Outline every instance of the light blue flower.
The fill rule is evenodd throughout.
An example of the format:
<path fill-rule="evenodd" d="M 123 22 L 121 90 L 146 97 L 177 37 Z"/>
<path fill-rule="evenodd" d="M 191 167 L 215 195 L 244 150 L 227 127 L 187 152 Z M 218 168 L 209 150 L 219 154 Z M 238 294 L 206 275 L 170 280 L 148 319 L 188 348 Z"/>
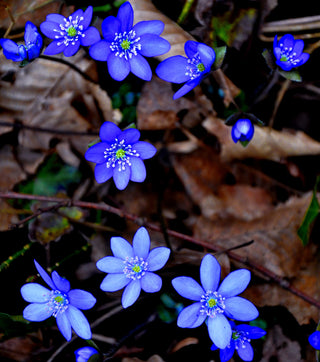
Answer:
<path fill-rule="evenodd" d="M 162 286 L 162 280 L 158 275 L 153 272 L 162 268 L 166 263 L 170 254 L 169 248 L 165 247 L 159 247 L 155 248 L 150 251 L 150 238 L 148 232 L 144 227 L 140 227 L 135 234 L 133 238 L 133 246 L 126 240 L 121 237 L 111 237 L 111 249 L 114 255 L 105 257 L 99 260 L 96 265 L 98 269 L 109 274 L 103 280 L 100 287 L 103 291 L 112 292 L 119 290 L 125 287 L 122 297 L 122 306 L 126 308 L 132 305 L 138 298 L 142 289 L 146 292 L 151 293 L 158 292 Z"/>
<path fill-rule="evenodd" d="M 234 142 L 237 143 L 238 141 L 244 145 L 247 145 L 249 141 L 253 138 L 254 132 L 254 126 L 250 119 L 244 118 L 242 118 L 237 120 L 235 124 L 233 126 L 231 131 L 231 135 Z"/>
<path fill-rule="evenodd" d="M 91 347 L 88 346 L 77 349 L 75 352 L 76 362 L 89 362 L 87 361 L 91 358 L 90 357 L 96 354 L 98 355 L 99 353 L 96 349 L 92 347 Z"/>
<path fill-rule="evenodd" d="M 187 58 L 180 55 L 170 57 L 164 60 L 157 66 L 156 71 L 158 77 L 166 81 L 179 84 L 186 83 L 174 94 L 173 99 L 176 99 L 184 95 L 197 86 L 210 71 L 216 56 L 213 49 L 205 44 L 194 41 L 188 40 L 184 47 Z"/>
<path fill-rule="evenodd" d="M 308 338 L 309 342 L 313 348 L 317 349 L 315 350 L 320 350 L 320 331 L 315 331 L 315 332 L 311 334 Z"/>
<path fill-rule="evenodd" d="M 41 277 L 51 289 L 50 290 L 37 283 L 29 283 L 22 286 L 21 290 L 21 294 L 24 300 L 31 303 L 23 310 L 23 317 L 29 321 L 38 322 L 42 321 L 52 316 L 56 318 L 58 328 L 64 337 L 70 342 L 73 329 L 78 336 L 84 339 L 91 339 L 91 331 L 90 326 L 86 318 L 80 309 L 86 310 L 92 308 L 96 302 L 96 300 L 91 293 L 83 290 L 77 289 L 70 290 L 70 285 L 69 281 L 63 278 L 55 271 L 52 272 L 52 279 L 46 272 L 34 259 L 35 266 Z"/>
<path fill-rule="evenodd" d="M 172 280 L 172 285 L 179 294 L 184 297 L 196 302 L 180 311 L 177 322 L 178 326 L 182 328 L 196 328 L 206 321 L 207 323 L 209 335 L 212 341 L 218 348 L 223 349 L 227 347 L 232 337 L 232 330 L 227 317 L 241 321 L 249 321 L 257 318 L 259 313 L 255 306 L 249 301 L 237 295 L 244 291 L 250 281 L 251 276 L 249 271 L 245 269 L 241 269 L 230 273 L 219 286 L 221 268 L 218 262 L 214 256 L 207 254 L 202 260 L 200 268 L 200 278 L 202 286 L 191 277 L 177 277 Z"/>

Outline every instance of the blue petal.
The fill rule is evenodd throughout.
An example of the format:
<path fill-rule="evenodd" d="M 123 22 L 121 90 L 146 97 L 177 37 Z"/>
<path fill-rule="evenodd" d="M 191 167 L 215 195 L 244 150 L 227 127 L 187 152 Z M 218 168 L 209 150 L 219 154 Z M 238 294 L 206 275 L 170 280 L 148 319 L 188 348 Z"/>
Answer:
<path fill-rule="evenodd" d="M 103 21 L 101 25 L 102 34 L 106 41 L 107 40 L 108 42 L 112 42 L 114 39 L 116 35 L 115 34 L 120 32 L 120 21 L 116 18 L 114 16 L 110 16 L 103 20 Z"/>
<path fill-rule="evenodd" d="M 83 17 L 83 10 L 79 9 L 77 10 L 68 17 L 70 18 L 71 16 L 71 21 L 76 20 L 78 17 L 78 19 L 82 17 Z"/>
<path fill-rule="evenodd" d="M 264 330 L 258 327 L 249 325 L 247 324 L 243 324 L 239 325 L 235 328 L 239 331 L 243 331 L 246 332 L 249 339 L 258 339 L 264 336 L 267 332 Z"/>
<path fill-rule="evenodd" d="M 303 53 L 300 57 L 300 59 L 299 66 L 303 65 L 309 58 L 310 56 L 311 55 L 307 53 Z"/>
<path fill-rule="evenodd" d="M 84 315 L 80 310 L 76 308 L 69 304 L 69 308 L 65 311 L 70 322 L 71 326 L 75 332 L 78 336 L 84 339 L 91 339 L 92 335 L 89 323 L 85 316 Z"/>
<path fill-rule="evenodd" d="M 121 29 L 120 27 L 121 32 L 128 32 L 132 29 L 133 23 L 134 14 L 133 9 L 130 3 L 128 1 L 123 4 L 120 7 L 118 11 L 117 18 L 120 21 L 121 25 Z"/>
<path fill-rule="evenodd" d="M 129 73 L 130 71 L 130 66 L 128 61 L 123 57 L 115 56 L 115 54 L 111 53 L 108 58 L 108 70 L 110 75 L 114 80 L 121 81 L 125 79 Z"/>
<path fill-rule="evenodd" d="M 140 294 L 141 290 L 141 285 L 140 280 L 136 279 L 137 280 L 131 280 L 131 281 L 126 287 L 122 295 L 122 304 L 123 308 L 126 308 L 132 305 L 138 298 Z"/>
<path fill-rule="evenodd" d="M 140 136 L 140 131 L 134 128 L 130 128 L 125 130 L 118 136 L 118 141 L 125 140 L 125 143 L 130 144 L 135 143 L 139 140 Z"/>
<path fill-rule="evenodd" d="M 148 270 L 151 271 L 155 271 L 161 269 L 166 263 L 169 257 L 170 253 L 170 249 L 166 247 L 158 247 L 151 250 L 147 259 L 148 265 Z"/>
<path fill-rule="evenodd" d="M 119 172 L 119 168 L 116 167 L 114 170 L 113 174 L 113 178 L 116 186 L 119 190 L 124 190 L 127 186 L 129 182 L 131 173 L 131 168 L 128 166 L 127 165 L 123 171 L 122 168 Z"/>
<path fill-rule="evenodd" d="M 101 40 L 91 46 L 89 50 L 89 55 L 94 59 L 100 61 L 107 61 L 108 57 L 111 52 L 110 48 L 110 44 L 104 40 Z"/>
<path fill-rule="evenodd" d="M 127 276 L 123 273 L 119 274 L 108 274 L 103 280 L 100 286 L 101 290 L 102 290 L 106 292 L 112 292 L 117 291 L 125 287 L 131 280 L 132 279 L 125 277 Z"/>
<path fill-rule="evenodd" d="M 299 58 L 303 51 L 304 45 L 304 41 L 299 39 L 300 40 L 296 40 L 293 48 L 291 54 L 296 53 L 295 58 Z"/>
<path fill-rule="evenodd" d="M 256 307 L 249 301 L 241 297 L 230 297 L 232 298 L 227 298 L 225 301 L 225 313 L 227 317 L 237 320 L 242 321 L 249 321 L 253 320 L 258 317 L 259 313 Z"/>
<path fill-rule="evenodd" d="M 107 256 L 97 261 L 96 265 L 98 269 L 106 273 L 122 273 L 125 266 L 124 265 L 124 260 L 116 257 L 111 256 Z"/>
<path fill-rule="evenodd" d="M 58 328 L 67 341 L 70 341 L 72 336 L 72 332 L 71 325 L 66 313 L 65 312 L 63 313 L 59 313 L 56 318 L 56 320 Z"/>
<path fill-rule="evenodd" d="M 80 40 L 74 42 L 76 43 L 72 44 L 70 41 L 69 43 L 66 47 L 63 52 L 64 56 L 69 57 L 74 55 L 79 49 L 80 45 Z"/>
<path fill-rule="evenodd" d="M 16 43 L 9 39 L 5 39 L 3 38 L 1 39 L 0 40 L 0 44 L 3 48 L 3 53 L 6 58 L 15 61 L 21 61 L 25 59 L 20 53 L 19 51 L 19 47 Z"/>
<path fill-rule="evenodd" d="M 159 35 L 163 32 L 164 28 L 164 24 L 162 21 L 158 20 L 151 20 L 149 21 L 142 21 L 135 24 L 132 30 L 136 33 L 136 37 L 139 37 L 144 34 L 152 34 Z"/>
<path fill-rule="evenodd" d="M 43 53 L 43 54 L 48 55 L 54 55 L 62 52 L 65 50 L 66 46 L 61 40 L 54 40 L 46 47 Z M 59 44 L 61 45 L 58 45 Z"/>
<path fill-rule="evenodd" d="M 89 27 L 88 29 L 83 32 L 83 34 L 86 36 L 82 37 L 81 37 L 80 41 L 82 46 L 90 46 L 100 41 L 100 34 L 98 30 L 94 27 Z"/>
<path fill-rule="evenodd" d="M 282 52 L 280 48 L 279 47 L 275 47 L 274 49 L 273 47 L 273 51 L 276 58 L 276 60 L 280 60 L 281 56 L 282 56 Z"/>
<path fill-rule="evenodd" d="M 209 335 L 212 341 L 218 348 L 223 349 L 227 347 L 231 339 L 232 333 L 231 327 L 226 317 L 222 314 L 218 314 L 214 317 L 209 317 L 208 320 L 208 329 Z"/>
<path fill-rule="evenodd" d="M 274 49 L 279 46 L 278 43 L 277 35 L 275 35 L 273 43 L 273 49 Z"/>
<path fill-rule="evenodd" d="M 190 76 L 186 75 L 186 71 L 188 64 L 187 58 L 182 56 L 178 55 L 166 59 L 160 63 L 157 67 L 155 71 L 158 77 L 168 82 L 176 83 L 180 84 L 190 80 Z"/>
<path fill-rule="evenodd" d="M 57 39 L 56 36 L 62 37 L 60 34 L 61 28 L 60 30 L 59 24 L 50 21 L 46 21 L 40 24 L 40 29 L 43 34 L 47 37 L 51 39 Z M 62 39 L 61 41 L 63 41 Z"/>
<path fill-rule="evenodd" d="M 88 8 L 84 11 L 83 16 L 83 20 L 81 20 L 79 21 L 79 25 L 82 25 L 84 30 L 88 28 L 91 22 L 93 13 L 93 8 L 92 6 L 88 6 Z"/>
<path fill-rule="evenodd" d="M 46 21 L 55 22 L 55 23 L 64 25 L 65 23 L 66 18 L 60 14 L 50 14 L 46 16 Z M 40 26 L 41 28 L 41 25 Z"/>
<path fill-rule="evenodd" d="M 144 159 L 148 159 L 152 158 L 155 154 L 157 150 L 153 145 L 147 142 L 143 141 L 139 141 L 134 144 L 132 148 L 134 149 L 132 150 L 136 150 L 139 155 L 140 158 L 144 160 Z"/>
<path fill-rule="evenodd" d="M 252 347 L 249 342 L 245 341 L 244 342 L 237 350 L 238 353 L 240 358 L 244 361 L 252 361 L 254 356 L 254 352 Z"/>
<path fill-rule="evenodd" d="M 142 55 L 138 54 L 129 59 L 130 67 L 131 72 L 138 77 L 146 81 L 150 81 L 152 77 L 152 72 L 150 66 L 147 61 Z"/>
<path fill-rule="evenodd" d="M 34 260 L 34 264 L 35 264 L 37 270 L 42 278 L 52 289 L 56 289 L 55 285 L 52 280 L 48 274 L 40 265 L 36 260 Z"/>
<path fill-rule="evenodd" d="M 84 156 L 87 161 L 93 162 L 98 164 L 107 162 L 104 156 L 104 154 L 105 150 L 110 147 L 110 144 L 109 144 L 105 142 L 100 142 L 96 144 L 95 144 L 89 148 L 86 152 Z"/>
<path fill-rule="evenodd" d="M 187 307 L 182 310 L 179 314 L 177 320 L 177 325 L 182 328 L 195 328 L 202 324 L 207 316 L 206 314 L 202 314 L 201 315 L 200 310 L 202 306 L 202 303 L 198 302 L 194 303 Z"/>
<path fill-rule="evenodd" d="M 192 40 L 189 40 L 185 42 L 184 48 L 185 52 L 188 58 L 192 59 L 198 51 L 198 47 L 200 43 Z"/>
<path fill-rule="evenodd" d="M 320 331 L 314 331 L 308 338 L 308 340 L 312 347 L 318 350 L 320 350 Z"/>
<path fill-rule="evenodd" d="M 227 298 L 235 296 L 243 292 L 249 284 L 251 277 L 250 271 L 249 271 L 245 269 L 240 269 L 230 273 L 223 281 L 220 286 L 218 290 L 218 291 L 222 296 Z"/>
<path fill-rule="evenodd" d="M 149 253 L 150 247 L 150 238 L 148 232 L 144 227 L 140 227 L 136 232 L 133 238 L 133 249 L 134 255 L 139 257 L 140 258 L 147 259 Z"/>
<path fill-rule="evenodd" d="M 174 94 L 173 98 L 174 100 L 179 98 L 184 95 L 190 91 L 194 88 L 201 82 L 202 78 L 201 76 L 200 76 L 196 78 L 190 81 L 189 81 L 184 85 Z"/>
<path fill-rule="evenodd" d="M 134 157 L 130 157 L 131 169 L 131 171 L 130 180 L 134 182 L 142 182 L 145 180 L 146 176 L 146 170 L 145 166 L 143 162 L 140 158 Z"/>
<path fill-rule="evenodd" d="M 228 346 L 224 349 L 221 349 L 220 352 L 220 358 L 221 362 L 225 362 L 229 361 L 232 357 L 234 353 L 235 348 L 235 344 L 231 339 L 230 346 Z"/>
<path fill-rule="evenodd" d="M 112 237 L 110 241 L 111 249 L 115 257 L 125 260 L 127 257 L 132 258 L 130 257 L 134 257 L 133 249 L 129 242 L 123 238 L 121 237 Z"/>
<path fill-rule="evenodd" d="M 102 141 L 107 142 L 111 144 L 114 143 L 115 140 L 122 132 L 119 127 L 112 122 L 104 122 L 101 127 L 100 130 L 100 137 Z"/>
<path fill-rule="evenodd" d="M 162 281 L 161 277 L 155 274 L 150 272 L 146 272 L 144 276 L 141 279 L 141 286 L 144 291 L 150 293 L 158 292 L 161 289 L 162 285 Z"/>
<path fill-rule="evenodd" d="M 106 163 L 102 163 L 96 165 L 94 170 L 95 178 L 98 183 L 102 183 L 105 182 L 110 179 L 113 175 L 113 168 L 111 167 L 108 168 Z"/>
<path fill-rule="evenodd" d="M 68 296 L 70 304 L 75 307 L 81 309 L 86 310 L 91 308 L 95 305 L 96 301 L 96 300 L 92 294 L 86 291 L 79 289 L 74 289 L 69 291 Z"/>
<path fill-rule="evenodd" d="M 92 347 L 87 346 L 78 349 L 74 351 L 76 360 L 76 362 L 88 362 L 90 357 L 95 354 L 99 354 L 99 353 L 96 349 Z"/>
<path fill-rule="evenodd" d="M 278 60 L 277 59 L 276 64 L 279 66 L 285 71 L 289 71 L 295 67 L 295 65 L 293 65 L 290 61 L 284 62 L 280 60 Z"/>
<path fill-rule="evenodd" d="M 281 38 L 279 42 L 279 47 L 281 43 L 282 45 L 283 43 L 283 47 L 292 48 L 293 48 L 295 40 L 294 39 L 293 35 L 289 34 L 284 35 L 282 38 Z"/>
<path fill-rule="evenodd" d="M 139 50 L 139 52 L 142 56 L 151 57 L 158 56 L 167 53 L 170 49 L 170 43 L 166 40 L 157 35 L 153 34 L 145 34 L 140 36 L 140 40 L 139 43 L 141 46 L 141 50 Z"/>
<path fill-rule="evenodd" d="M 34 321 L 39 322 L 44 320 L 52 316 L 53 312 L 53 310 L 49 308 L 47 304 L 45 303 L 33 303 L 29 305 L 24 309 L 23 313 L 23 317 L 28 320 L 30 321 Z"/>
<path fill-rule="evenodd" d="M 210 254 L 207 254 L 202 260 L 200 268 L 200 277 L 201 283 L 205 291 L 216 291 L 218 287 L 220 279 L 221 268 L 220 265 L 215 257 Z"/>
<path fill-rule="evenodd" d="M 56 289 L 60 290 L 61 292 L 66 293 L 70 290 L 70 282 L 66 279 L 62 277 L 55 271 L 53 271 L 52 275 L 52 279 L 55 285 L 56 285 Z"/>
<path fill-rule="evenodd" d="M 39 284 L 35 283 L 30 283 L 23 285 L 21 288 L 21 294 L 24 300 L 31 303 L 44 303 L 48 301 L 50 296 L 50 291 L 46 288 Z"/>
<path fill-rule="evenodd" d="M 193 278 L 189 277 L 181 276 L 183 277 L 177 277 L 172 280 L 172 284 L 176 291 L 182 296 L 189 299 L 196 301 L 200 301 L 200 300 L 202 296 L 205 292 L 203 289 Z"/>
<path fill-rule="evenodd" d="M 27 21 L 25 27 L 24 39 L 27 46 L 28 43 L 35 43 L 36 41 L 38 36 L 39 36 L 37 27 L 31 22 L 29 21 Z"/>
<path fill-rule="evenodd" d="M 210 69 L 215 60 L 215 53 L 213 49 L 205 44 L 200 43 L 198 47 L 198 49 L 201 61 L 205 67 L 205 71 L 207 72 L 211 70 Z"/>

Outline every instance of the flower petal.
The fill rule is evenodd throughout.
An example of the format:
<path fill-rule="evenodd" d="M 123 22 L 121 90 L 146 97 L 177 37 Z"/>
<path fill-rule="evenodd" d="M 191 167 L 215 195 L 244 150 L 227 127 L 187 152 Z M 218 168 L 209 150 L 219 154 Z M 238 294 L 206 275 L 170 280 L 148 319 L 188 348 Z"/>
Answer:
<path fill-rule="evenodd" d="M 148 270 L 151 271 L 156 271 L 162 268 L 166 263 L 169 257 L 170 253 L 170 249 L 166 247 L 156 247 L 150 251 L 149 255 L 147 259 L 148 265 Z"/>
<path fill-rule="evenodd" d="M 37 27 L 31 22 L 29 21 L 27 21 L 25 27 L 24 39 L 27 46 L 28 43 L 35 43 L 39 35 Z"/>
<path fill-rule="evenodd" d="M 44 22 L 40 24 L 40 29 L 43 34 L 47 37 L 51 39 L 55 39 L 62 38 L 64 37 L 60 36 L 60 28 L 58 23 L 49 21 L 44 21 Z"/>
<path fill-rule="evenodd" d="M 108 70 L 110 75 L 114 80 L 121 81 L 125 79 L 129 73 L 130 71 L 130 66 L 128 61 L 123 57 L 116 56 L 114 53 L 111 53 L 108 58 Z"/>
<path fill-rule="evenodd" d="M 295 40 L 294 39 L 293 35 L 289 34 L 285 34 L 279 41 L 279 47 L 282 43 L 283 45 L 283 47 L 289 48 L 293 48 Z"/>
<path fill-rule="evenodd" d="M 113 177 L 116 187 L 120 190 L 124 190 L 127 186 L 129 182 L 131 173 L 131 167 L 130 167 L 126 165 L 124 169 L 119 170 L 119 168 L 117 167 L 115 168 L 113 173 Z"/>
<path fill-rule="evenodd" d="M 141 285 L 140 280 L 136 279 L 137 280 L 131 280 L 131 281 L 126 287 L 122 295 L 122 304 L 123 308 L 126 308 L 132 305 L 138 298 L 140 294 L 141 290 Z"/>
<path fill-rule="evenodd" d="M 210 69 L 215 60 L 216 56 L 214 50 L 210 47 L 205 44 L 200 43 L 198 47 L 198 50 L 202 64 L 205 66 L 205 72 L 211 71 L 210 70 Z"/>
<path fill-rule="evenodd" d="M 295 57 L 298 58 L 302 54 L 304 46 L 304 41 L 300 39 L 299 39 L 295 41 L 292 51 L 292 54 L 295 53 Z"/>
<path fill-rule="evenodd" d="M 320 350 L 320 331 L 314 331 L 308 338 L 308 340 L 312 347 L 318 350 Z"/>
<path fill-rule="evenodd" d="M 311 55 L 307 53 L 303 53 L 302 55 L 301 53 L 300 59 L 299 66 L 303 65 L 307 60 L 308 62 L 308 60 L 310 56 Z"/>
<path fill-rule="evenodd" d="M 133 150 L 137 151 L 137 154 L 138 152 L 140 158 L 144 160 L 145 159 L 149 159 L 153 157 L 157 151 L 157 149 L 151 144 L 147 142 L 143 141 L 138 141 L 132 146 Z"/>
<path fill-rule="evenodd" d="M 58 39 L 51 42 L 45 49 L 43 53 L 43 54 L 48 55 L 54 55 L 62 52 L 65 50 L 66 46 L 62 41 Z"/>
<path fill-rule="evenodd" d="M 184 95 L 190 91 L 194 88 L 201 82 L 202 78 L 201 76 L 200 76 L 196 78 L 190 81 L 189 81 L 184 85 L 174 94 L 173 98 L 174 100 L 179 98 Z"/>
<path fill-rule="evenodd" d="M 99 183 L 101 183 L 105 182 L 110 179 L 113 175 L 113 168 L 111 167 L 107 167 L 107 165 L 106 163 L 96 164 L 94 172 L 96 181 Z"/>
<path fill-rule="evenodd" d="M 235 344 L 231 338 L 230 344 L 225 349 L 221 349 L 220 352 L 220 358 L 221 362 L 225 362 L 229 361 L 232 357 L 234 353 L 235 349 Z"/>
<path fill-rule="evenodd" d="M 110 147 L 110 144 L 109 144 L 105 142 L 100 142 L 91 146 L 86 152 L 84 156 L 87 161 L 93 162 L 98 164 L 107 162 L 104 156 L 104 154 L 105 150 Z"/>
<path fill-rule="evenodd" d="M 59 14 L 50 14 L 46 16 L 46 21 L 49 22 L 54 22 L 58 24 L 64 24 L 66 19 L 63 15 Z M 41 28 L 41 25 L 40 26 Z"/>
<path fill-rule="evenodd" d="M 78 40 L 73 43 L 71 42 L 67 45 L 63 52 L 64 56 L 69 57 L 74 55 L 79 49 L 80 45 L 80 41 Z"/>
<path fill-rule="evenodd" d="M 124 260 L 111 256 L 107 256 L 97 261 L 96 265 L 99 270 L 104 272 L 107 273 L 122 273 L 124 268 Z"/>
<path fill-rule="evenodd" d="M 231 327 L 226 317 L 222 314 L 217 314 L 216 316 L 211 318 L 210 316 L 208 319 L 208 329 L 209 335 L 212 341 L 218 348 L 223 349 L 227 347 L 231 339 L 232 333 Z"/>
<path fill-rule="evenodd" d="M 205 293 L 203 289 L 193 278 L 189 277 L 181 276 L 183 277 L 177 277 L 172 280 L 172 284 L 176 291 L 182 296 L 189 299 L 196 301 L 200 301 L 202 295 Z"/>
<path fill-rule="evenodd" d="M 151 80 L 152 76 L 152 72 L 150 66 L 147 61 L 142 55 L 138 54 L 129 59 L 130 67 L 131 72 L 138 77 L 144 80 L 149 81 Z"/>
<path fill-rule="evenodd" d="M 136 37 L 140 37 L 141 35 L 149 33 L 150 34 L 154 34 L 159 35 L 163 32 L 164 28 L 164 24 L 162 21 L 158 20 L 150 20 L 148 21 L 142 21 L 135 24 L 132 30 L 136 33 Z"/>
<path fill-rule="evenodd" d="M 143 182 L 146 178 L 146 170 L 145 166 L 143 162 L 140 158 L 136 157 L 130 157 L 131 169 L 131 173 L 130 180 L 134 182 Z"/>
<path fill-rule="evenodd" d="M 131 4 L 127 1 L 121 5 L 118 11 L 117 18 L 120 22 L 121 23 L 121 27 L 120 28 L 121 32 L 128 32 L 132 29 L 133 23 L 134 13 Z"/>
<path fill-rule="evenodd" d="M 157 35 L 153 34 L 145 34 L 140 36 L 140 40 L 139 43 L 141 46 L 141 50 L 140 48 L 139 52 L 142 56 L 151 57 L 158 56 L 167 53 L 170 49 L 170 43 L 165 39 L 164 39 Z"/>
<path fill-rule="evenodd" d="M 99 353 L 96 349 L 92 347 L 86 346 L 87 347 L 82 347 L 74 351 L 76 360 L 76 362 L 88 362 L 91 356 L 92 356 Z"/>
<path fill-rule="evenodd" d="M 133 249 L 131 245 L 128 241 L 121 237 L 112 237 L 110 240 L 111 249 L 115 257 L 124 260 L 128 257 L 130 257 L 128 258 L 134 257 Z"/>
<path fill-rule="evenodd" d="M 243 361 L 252 361 L 254 356 L 254 352 L 252 347 L 250 343 L 246 341 L 244 341 L 240 348 L 237 349 L 239 356 Z"/>
<path fill-rule="evenodd" d="M 192 40 L 189 40 L 185 42 L 184 48 L 185 52 L 188 58 L 192 59 L 198 51 L 198 47 L 200 43 Z"/>
<path fill-rule="evenodd" d="M 53 271 L 52 274 L 52 279 L 57 288 L 54 289 L 57 289 L 64 293 L 67 293 L 70 289 L 70 282 L 66 279 L 62 277 L 55 271 Z"/>
<path fill-rule="evenodd" d="M 84 19 L 79 21 L 79 25 L 82 25 L 84 30 L 88 28 L 91 22 L 93 13 L 93 8 L 92 6 L 88 6 L 88 7 L 84 12 L 82 17 Z"/>
<path fill-rule="evenodd" d="M 71 325 L 66 313 L 65 312 L 63 313 L 59 313 L 56 318 L 56 320 L 58 328 L 63 336 L 65 337 L 67 341 L 70 341 L 72 336 L 72 332 Z"/>
<path fill-rule="evenodd" d="M 104 40 L 101 40 L 91 46 L 89 50 L 89 55 L 94 59 L 100 61 L 107 61 L 108 57 L 109 56 L 111 52 L 110 48 L 110 44 Z"/>
<path fill-rule="evenodd" d="M 1 40 L 0 38 L 0 44 L 3 48 L 3 53 L 7 59 L 10 59 L 14 61 L 21 61 L 25 59 L 26 58 L 21 55 L 23 54 L 20 54 L 19 47 L 15 42 L 9 39 L 2 38 Z"/>
<path fill-rule="evenodd" d="M 202 260 L 200 268 L 200 277 L 201 283 L 205 291 L 211 290 L 212 291 L 216 291 L 218 287 L 220 279 L 221 268 L 219 263 L 215 257 L 210 254 L 207 254 Z"/>
<path fill-rule="evenodd" d="M 168 82 L 176 83 L 180 84 L 186 82 L 190 79 L 190 75 L 186 75 L 186 71 L 188 64 L 188 59 L 180 55 L 178 55 L 166 59 L 160 63 L 157 67 L 155 71 L 158 77 Z"/>
<path fill-rule="evenodd" d="M 101 290 L 102 290 L 106 292 L 112 292 L 117 291 L 125 287 L 131 280 L 132 279 L 125 277 L 127 276 L 123 273 L 118 273 L 120 274 L 108 274 L 103 280 L 100 286 Z"/>
<path fill-rule="evenodd" d="M 112 122 L 104 122 L 100 128 L 100 130 L 99 134 L 102 141 L 107 142 L 111 144 L 114 143 L 115 140 L 122 132 L 118 126 Z"/>
<path fill-rule="evenodd" d="M 75 307 L 81 309 L 86 310 L 91 308 L 95 305 L 96 301 L 96 298 L 90 293 L 86 291 L 79 289 L 74 289 L 69 291 L 68 296 L 70 304 Z"/>
<path fill-rule="evenodd" d="M 200 311 L 202 304 L 203 303 L 198 302 L 194 303 L 187 307 L 182 310 L 179 314 L 177 320 L 177 325 L 182 328 L 195 328 L 202 324 L 206 317 L 207 317 L 206 314 L 201 314 Z"/>
<path fill-rule="evenodd" d="M 119 134 L 118 139 L 119 141 L 124 140 L 126 144 L 127 143 L 130 144 L 135 143 L 139 140 L 140 136 L 140 131 L 134 128 L 128 128 L 130 129 L 126 129 Z"/>
<path fill-rule="evenodd" d="M 23 317 L 28 320 L 31 321 L 39 322 L 44 320 L 52 316 L 53 312 L 53 310 L 49 308 L 47 304 L 45 303 L 31 303 L 33 304 L 29 304 L 24 310 L 23 313 Z"/>
<path fill-rule="evenodd" d="M 25 301 L 32 303 L 44 303 L 48 301 L 50 296 L 50 290 L 49 290 L 41 285 L 36 283 L 29 283 L 22 286 L 20 291 L 22 296 Z"/>
<path fill-rule="evenodd" d="M 94 27 L 89 27 L 88 29 L 83 32 L 84 36 L 85 37 L 81 37 L 80 41 L 82 46 L 90 46 L 100 41 L 100 34 L 98 30 Z"/>
<path fill-rule="evenodd" d="M 65 311 L 70 322 L 71 326 L 75 332 L 78 336 L 84 339 L 91 339 L 92 335 L 89 323 L 85 316 L 84 315 L 80 310 L 76 308 L 69 304 L 69 308 Z"/>
<path fill-rule="evenodd" d="M 36 268 L 39 273 L 41 277 L 52 289 L 56 289 L 55 285 L 52 280 L 48 274 L 40 265 L 35 259 L 34 261 L 34 265 L 35 263 Z"/>
<path fill-rule="evenodd" d="M 244 269 L 240 269 L 230 273 L 223 281 L 220 286 L 217 292 L 227 298 L 235 296 L 243 292 L 247 287 L 249 283 L 251 278 L 251 274 L 249 270 Z"/>
<path fill-rule="evenodd" d="M 104 19 L 101 25 L 102 34 L 106 41 L 107 40 L 108 42 L 112 42 L 114 39 L 116 35 L 115 34 L 120 32 L 120 22 L 116 17 L 112 16 L 108 16 L 108 17 Z"/>
<path fill-rule="evenodd" d="M 145 292 L 152 293 L 157 292 L 161 289 L 162 285 L 162 281 L 161 277 L 156 274 L 150 272 L 146 272 L 144 276 L 141 279 L 141 287 Z"/>
<path fill-rule="evenodd" d="M 140 258 L 147 259 L 149 253 L 150 247 L 150 238 L 148 232 L 144 227 L 140 227 L 136 232 L 133 238 L 133 248 L 134 256 L 138 256 Z"/>
<path fill-rule="evenodd" d="M 227 317 L 237 320 L 242 321 L 249 321 L 253 320 L 258 317 L 259 313 L 256 307 L 249 301 L 241 297 L 230 297 L 232 298 L 227 298 L 225 301 L 225 313 Z"/>
<path fill-rule="evenodd" d="M 247 337 L 250 339 L 258 339 L 264 336 L 267 332 L 264 330 L 256 326 L 252 326 L 247 324 L 240 324 L 242 325 L 238 325 L 236 329 L 239 331 L 243 331 L 243 332 L 247 333 Z"/>

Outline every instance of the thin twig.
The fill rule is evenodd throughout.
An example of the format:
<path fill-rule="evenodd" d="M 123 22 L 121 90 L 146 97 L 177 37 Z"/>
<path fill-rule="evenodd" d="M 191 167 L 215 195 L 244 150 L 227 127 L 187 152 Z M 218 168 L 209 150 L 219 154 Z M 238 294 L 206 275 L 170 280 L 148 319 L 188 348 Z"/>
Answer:
<path fill-rule="evenodd" d="M 272 115 L 269 122 L 268 126 L 271 128 L 273 127 L 274 120 L 279 107 L 282 100 L 291 83 L 291 80 L 287 79 L 282 83 L 282 84 L 277 96 L 277 98 L 274 106 Z"/>

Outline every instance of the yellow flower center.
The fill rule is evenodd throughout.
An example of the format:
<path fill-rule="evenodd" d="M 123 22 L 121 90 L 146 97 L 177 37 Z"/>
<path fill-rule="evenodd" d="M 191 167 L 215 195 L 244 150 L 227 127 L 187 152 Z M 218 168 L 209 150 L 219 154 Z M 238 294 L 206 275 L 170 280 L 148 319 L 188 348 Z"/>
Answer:
<path fill-rule="evenodd" d="M 197 69 L 201 72 L 203 72 L 205 69 L 205 65 L 204 67 L 203 63 L 198 63 L 197 65 Z"/>
<path fill-rule="evenodd" d="M 130 49 L 130 45 L 131 45 L 130 41 L 126 40 L 123 40 L 121 43 L 121 48 L 124 50 L 128 50 Z"/>
<path fill-rule="evenodd" d="M 116 159 L 120 159 L 124 158 L 126 154 L 125 150 L 121 149 L 118 149 L 116 152 Z"/>

